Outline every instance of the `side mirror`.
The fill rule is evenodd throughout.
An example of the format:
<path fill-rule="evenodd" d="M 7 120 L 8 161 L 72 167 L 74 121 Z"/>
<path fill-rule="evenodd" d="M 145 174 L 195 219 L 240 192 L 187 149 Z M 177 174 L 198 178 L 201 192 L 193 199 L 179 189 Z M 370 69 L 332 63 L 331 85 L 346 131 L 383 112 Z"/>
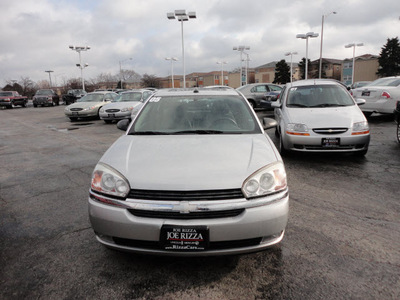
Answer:
<path fill-rule="evenodd" d="M 122 119 L 124 120 L 120 120 L 117 124 L 117 128 L 121 130 L 126 131 L 128 128 L 130 123 L 129 119 Z"/>
<path fill-rule="evenodd" d="M 356 101 L 357 105 L 362 105 L 366 103 L 366 100 L 364 99 L 357 98 Z"/>
<path fill-rule="evenodd" d="M 103 100 L 106 102 L 110 102 L 114 99 L 107 99 Z"/>
<path fill-rule="evenodd" d="M 272 108 L 280 108 L 282 106 L 281 102 L 275 101 L 276 102 L 272 102 L 271 105 Z"/>
<path fill-rule="evenodd" d="M 264 129 L 268 129 L 272 128 L 277 127 L 278 124 L 276 120 L 271 118 L 263 118 L 263 127 Z"/>

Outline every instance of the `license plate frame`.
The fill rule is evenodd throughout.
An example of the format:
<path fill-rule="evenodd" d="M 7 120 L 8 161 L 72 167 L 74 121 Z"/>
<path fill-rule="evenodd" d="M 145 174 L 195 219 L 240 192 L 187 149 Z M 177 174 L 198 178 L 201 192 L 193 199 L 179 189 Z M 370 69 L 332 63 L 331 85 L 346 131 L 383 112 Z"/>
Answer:
<path fill-rule="evenodd" d="M 362 91 L 361 96 L 369 97 L 370 95 L 370 91 Z"/>
<path fill-rule="evenodd" d="M 340 145 L 340 138 L 336 138 L 336 137 L 334 138 L 322 138 L 321 143 L 322 147 L 325 148 L 338 148 Z"/>
<path fill-rule="evenodd" d="M 163 250 L 172 251 L 182 251 L 187 252 L 206 251 L 209 247 L 209 230 L 208 226 L 193 226 L 171 225 L 162 225 L 160 233 L 160 245 Z"/>
<path fill-rule="evenodd" d="M 80 114 L 77 112 L 72 112 L 73 117 L 74 116 L 78 116 Z"/>
<path fill-rule="evenodd" d="M 111 113 L 113 114 L 108 114 L 108 117 L 111 118 L 115 118 L 115 114 Z"/>

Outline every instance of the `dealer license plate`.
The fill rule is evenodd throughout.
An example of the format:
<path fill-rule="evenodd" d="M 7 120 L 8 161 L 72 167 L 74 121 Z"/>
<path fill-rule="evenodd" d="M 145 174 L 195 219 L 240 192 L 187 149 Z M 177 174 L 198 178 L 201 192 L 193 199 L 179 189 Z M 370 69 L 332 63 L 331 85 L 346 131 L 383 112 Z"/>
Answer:
<path fill-rule="evenodd" d="M 362 91 L 362 96 L 370 96 L 370 91 Z"/>
<path fill-rule="evenodd" d="M 322 138 L 322 147 L 325 148 L 335 148 L 340 146 L 340 138 Z"/>
<path fill-rule="evenodd" d="M 207 226 L 183 226 L 169 225 L 165 225 L 161 227 L 160 237 L 160 241 L 162 248 L 166 250 L 177 251 L 202 251 L 207 250 L 209 242 L 209 230 Z"/>
<path fill-rule="evenodd" d="M 78 112 L 72 112 L 73 117 L 74 116 L 77 116 L 78 114 Z"/>
<path fill-rule="evenodd" d="M 115 118 L 115 114 L 108 114 L 108 117 L 111 118 Z"/>

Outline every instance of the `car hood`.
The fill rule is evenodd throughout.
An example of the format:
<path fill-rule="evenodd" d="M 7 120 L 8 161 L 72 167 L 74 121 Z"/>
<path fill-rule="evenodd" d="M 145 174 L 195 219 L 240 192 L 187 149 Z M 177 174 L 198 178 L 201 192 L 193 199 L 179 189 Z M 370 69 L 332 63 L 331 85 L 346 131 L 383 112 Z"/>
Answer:
<path fill-rule="evenodd" d="M 351 128 L 354 122 L 361 122 L 366 120 L 363 114 L 357 105 L 352 106 L 341 107 L 313 108 L 287 108 L 288 114 L 288 118 L 290 123 L 297 123 L 306 124 L 309 128 L 313 128 L 342 127 Z"/>
<path fill-rule="evenodd" d="M 68 106 L 69 109 L 74 108 L 81 108 L 83 109 L 89 107 L 96 106 L 100 106 L 106 103 L 107 102 L 100 101 L 102 102 L 76 102 Z"/>
<path fill-rule="evenodd" d="M 138 101 L 130 101 L 128 102 L 120 102 L 110 103 L 104 106 L 103 108 L 106 109 L 121 109 L 127 107 L 135 107 L 142 103 Z"/>
<path fill-rule="evenodd" d="M 203 190 L 240 188 L 247 177 L 260 168 L 281 159 L 270 139 L 265 134 L 254 134 L 250 135 L 199 135 L 149 136 L 126 135 L 121 137 L 109 148 L 100 161 L 111 166 L 125 176 L 129 181 L 131 188 L 138 189 L 163 190 Z"/>

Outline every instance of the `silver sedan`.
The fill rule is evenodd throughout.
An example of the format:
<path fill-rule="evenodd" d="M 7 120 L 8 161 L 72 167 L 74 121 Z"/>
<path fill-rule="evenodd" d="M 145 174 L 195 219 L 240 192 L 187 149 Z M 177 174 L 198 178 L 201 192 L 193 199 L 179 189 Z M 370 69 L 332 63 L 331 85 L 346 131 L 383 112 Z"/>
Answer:
<path fill-rule="evenodd" d="M 278 122 L 277 133 L 280 139 L 279 144 L 281 154 L 291 151 L 316 152 L 351 152 L 361 156 L 367 154 L 370 138 L 370 134 L 368 122 L 358 106 L 345 87 L 338 82 L 331 80 L 304 80 L 287 84 L 281 94 L 280 100 L 271 104 L 275 109 L 275 117 Z M 364 104 L 365 100 L 360 99 L 357 104 Z"/>
<path fill-rule="evenodd" d="M 275 120 L 265 118 L 263 127 L 244 97 L 235 90 L 217 90 L 195 89 L 182 91 L 159 91 L 148 100 L 133 121 L 121 120 L 118 125 L 120 129 L 127 129 L 126 134 L 118 139 L 106 152 L 95 167 L 92 178 L 89 199 L 89 211 L 90 221 L 98 241 L 108 247 L 133 252 L 162 255 L 193 256 L 238 254 L 262 250 L 280 242 L 283 238 L 288 218 L 289 198 L 285 168 L 278 151 L 264 130 L 276 124 Z"/>

